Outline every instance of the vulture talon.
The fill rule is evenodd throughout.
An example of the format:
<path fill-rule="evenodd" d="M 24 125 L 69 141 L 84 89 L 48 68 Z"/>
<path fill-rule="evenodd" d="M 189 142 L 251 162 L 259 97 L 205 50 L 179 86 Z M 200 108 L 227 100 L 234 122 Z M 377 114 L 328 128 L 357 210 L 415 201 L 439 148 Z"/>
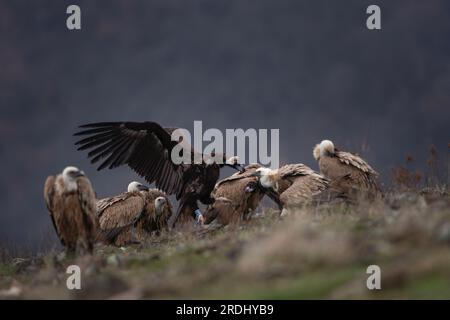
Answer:
<path fill-rule="evenodd" d="M 195 219 L 197 224 L 202 225 L 204 224 L 204 217 L 200 209 L 196 209 L 194 213 L 195 213 Z"/>

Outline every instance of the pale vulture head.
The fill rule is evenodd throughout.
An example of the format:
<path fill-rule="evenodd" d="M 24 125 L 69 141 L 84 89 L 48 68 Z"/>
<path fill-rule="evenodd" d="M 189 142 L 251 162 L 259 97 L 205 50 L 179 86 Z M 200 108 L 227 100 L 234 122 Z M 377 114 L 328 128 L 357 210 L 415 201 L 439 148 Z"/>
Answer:
<path fill-rule="evenodd" d="M 163 211 L 167 203 L 167 201 L 165 197 L 157 197 L 154 202 L 155 206 L 155 210 L 157 215 L 160 215 Z"/>
<path fill-rule="evenodd" d="M 257 169 L 253 175 L 258 177 L 260 184 L 265 188 L 271 188 L 276 189 L 277 187 L 277 180 L 278 170 L 273 170 L 269 168 L 266 168 L 262 167 Z"/>
<path fill-rule="evenodd" d="M 238 156 L 232 156 L 228 158 L 227 158 L 225 162 L 225 165 L 231 167 L 240 172 L 244 172 L 245 170 L 245 168 L 240 164 L 240 160 Z"/>
<path fill-rule="evenodd" d="M 233 156 L 229 157 L 226 161 L 226 164 L 231 166 L 239 164 L 239 157 L 237 156 Z"/>
<path fill-rule="evenodd" d="M 335 148 L 333 142 L 329 140 L 323 140 L 321 143 L 316 145 L 313 151 L 313 155 L 316 160 L 318 160 L 321 158 L 319 157 L 326 156 L 332 154 L 334 154 L 335 150 Z"/>
<path fill-rule="evenodd" d="M 77 178 L 83 176 L 84 176 L 84 172 L 73 166 L 68 166 L 63 170 L 62 175 L 65 187 L 67 191 L 73 191 L 77 190 Z"/>
<path fill-rule="evenodd" d="M 133 192 L 148 191 L 149 189 L 149 188 L 142 184 L 138 182 L 134 181 L 130 183 L 129 184 L 127 190 L 129 192 Z"/>

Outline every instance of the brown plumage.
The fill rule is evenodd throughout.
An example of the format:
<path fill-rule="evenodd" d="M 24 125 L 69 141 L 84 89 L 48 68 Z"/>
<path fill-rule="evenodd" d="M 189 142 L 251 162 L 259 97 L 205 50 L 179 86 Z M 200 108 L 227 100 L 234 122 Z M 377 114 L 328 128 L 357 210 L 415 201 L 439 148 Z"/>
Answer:
<path fill-rule="evenodd" d="M 199 201 L 207 205 L 215 201 L 210 195 L 220 175 L 220 168 L 226 165 L 241 170 L 237 157 L 228 157 L 220 153 L 206 155 L 196 152 L 184 139 L 181 154 L 190 150 L 191 156 L 185 155 L 192 162 L 174 163 L 172 157 L 172 153 L 180 154 L 178 149 L 180 141 L 172 141 L 172 135 L 178 128 L 165 128 L 154 122 L 105 122 L 88 124 L 79 127 L 84 129 L 74 135 L 85 137 L 75 144 L 79 146 L 78 150 L 90 150 L 88 156 L 92 163 L 101 162 L 98 170 L 106 168 L 112 169 L 126 164 L 149 183 L 155 183 L 155 186 L 170 195 L 175 194 L 180 203 L 177 210 L 170 219 L 169 226 L 174 226 L 179 217 L 193 217 Z M 200 159 L 198 163 L 193 160 Z"/>
<path fill-rule="evenodd" d="M 62 173 L 56 176 L 49 176 L 45 183 L 44 192 L 44 196 L 48 210 L 56 232 L 61 242 L 69 252 L 85 253 L 87 252 L 92 253 L 96 230 L 96 224 L 95 215 L 96 211 L 95 196 L 91 183 L 82 171 L 74 167 L 66 167 Z"/>
<path fill-rule="evenodd" d="M 264 188 L 275 191 L 278 196 L 277 203 L 282 210 L 281 215 L 286 215 L 290 210 L 315 202 L 316 198 L 320 197 L 324 191 L 328 190 L 329 182 L 325 177 L 303 164 L 289 164 L 274 170 L 267 168 L 258 168 L 254 174 L 258 177 L 260 185 Z"/>
<path fill-rule="evenodd" d="M 128 187 L 128 191 L 114 197 L 104 199 L 97 201 L 97 216 L 100 228 L 97 237 L 98 241 L 119 246 L 140 242 L 148 235 L 154 232 L 159 232 L 167 228 L 167 222 L 172 212 L 172 207 L 169 200 L 164 192 L 154 189 L 149 190 L 148 188 L 136 182 L 132 182 Z"/>
<path fill-rule="evenodd" d="M 221 225 L 225 225 L 238 222 L 244 219 L 248 219 L 257 207 L 265 193 L 258 183 L 258 179 L 253 175 L 257 169 L 261 167 L 259 164 L 252 164 L 245 167 L 245 172 L 238 172 L 218 182 L 213 190 L 212 195 L 216 200 L 212 205 L 208 206 L 205 216 L 205 224 L 209 224 L 214 221 Z"/>
<path fill-rule="evenodd" d="M 316 145 L 313 151 L 314 158 L 317 160 L 322 174 L 333 182 L 334 186 L 349 197 L 353 199 L 362 196 L 372 199 L 381 194 L 378 178 L 378 173 L 365 161 L 358 155 L 338 150 L 330 140 L 323 140 L 320 144 Z"/>

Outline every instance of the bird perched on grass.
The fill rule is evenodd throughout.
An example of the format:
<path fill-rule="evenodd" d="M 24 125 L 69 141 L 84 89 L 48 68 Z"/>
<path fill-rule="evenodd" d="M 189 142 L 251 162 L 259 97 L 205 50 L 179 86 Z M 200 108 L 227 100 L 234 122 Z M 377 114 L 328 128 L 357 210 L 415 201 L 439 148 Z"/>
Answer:
<path fill-rule="evenodd" d="M 256 169 L 253 175 L 257 177 L 260 185 L 267 190 L 272 190 L 276 195 L 275 199 L 281 210 L 281 217 L 298 208 L 311 203 L 325 191 L 326 191 L 329 185 L 329 180 L 320 174 L 303 164 L 289 164 L 276 169 L 272 169 L 263 167 Z"/>
<path fill-rule="evenodd" d="M 237 172 L 230 176 L 218 182 L 213 190 L 212 195 L 216 200 L 212 205 L 208 206 L 205 216 L 205 224 L 209 224 L 213 221 L 223 226 L 231 223 L 235 223 L 245 219 L 249 219 L 251 215 L 255 210 L 266 193 L 266 190 L 259 185 L 257 177 L 253 175 L 257 169 L 261 167 L 259 164 L 252 164 L 245 167 L 245 172 Z"/>
<path fill-rule="evenodd" d="M 321 173 L 333 182 L 336 188 L 340 188 L 342 193 L 346 194 L 350 197 L 354 199 L 362 196 L 371 199 L 381 195 L 381 191 L 378 179 L 378 173 L 364 160 L 359 156 L 355 154 L 338 150 L 330 140 L 323 140 L 321 143 L 316 145 L 313 150 L 313 156 L 318 162 Z"/>
<path fill-rule="evenodd" d="M 44 188 L 44 197 L 55 230 L 62 244 L 69 253 L 92 253 L 95 240 L 96 228 L 96 223 L 95 216 L 96 212 L 95 193 L 89 180 L 85 175 L 84 172 L 73 166 L 69 166 L 64 169 L 62 173 L 56 176 L 49 176 L 46 180 Z"/>
<path fill-rule="evenodd" d="M 99 232 L 97 236 L 98 241 L 108 244 L 113 244 L 119 246 L 141 242 L 145 237 L 153 232 L 160 232 L 167 229 L 167 222 L 172 212 L 172 207 L 165 193 L 156 189 L 150 189 L 138 182 L 133 181 L 128 186 L 127 191 L 114 197 L 102 199 L 97 202 L 97 218 L 99 222 Z"/>

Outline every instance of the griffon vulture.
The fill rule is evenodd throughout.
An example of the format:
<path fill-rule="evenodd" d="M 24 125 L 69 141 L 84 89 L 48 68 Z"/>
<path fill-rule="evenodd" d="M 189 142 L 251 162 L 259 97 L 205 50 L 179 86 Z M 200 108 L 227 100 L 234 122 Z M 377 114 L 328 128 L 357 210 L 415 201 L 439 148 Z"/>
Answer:
<path fill-rule="evenodd" d="M 205 224 L 209 224 L 214 220 L 220 225 L 225 225 L 236 222 L 249 218 L 260 202 L 265 195 L 265 191 L 258 183 L 258 178 L 253 175 L 256 170 L 262 166 L 256 164 L 252 164 L 245 167 L 245 171 L 236 173 L 218 182 L 213 190 L 212 195 L 216 200 L 213 204 L 209 205 L 205 214 Z"/>
<path fill-rule="evenodd" d="M 64 169 L 62 173 L 56 176 L 49 176 L 45 182 L 44 193 L 45 202 L 50 213 L 51 219 L 57 234 L 61 242 L 69 252 L 85 253 L 86 252 L 92 253 L 96 230 L 96 223 L 95 216 L 96 210 L 95 193 L 89 180 L 82 171 L 75 167 L 69 166 Z"/>
<path fill-rule="evenodd" d="M 336 187 L 341 189 L 341 192 L 347 194 L 348 197 L 353 198 L 361 195 L 366 196 L 372 199 L 381 194 L 381 190 L 379 186 L 378 177 L 378 173 L 365 161 L 358 155 L 338 150 L 330 140 L 324 140 L 314 147 L 313 154 L 314 158 L 318 161 L 319 167 L 322 174 L 333 182 Z"/>
<path fill-rule="evenodd" d="M 175 194 L 180 203 L 177 211 L 171 218 L 169 224 L 171 228 L 181 214 L 194 216 L 194 212 L 199 212 L 197 200 L 208 205 L 214 202 L 211 193 L 220 175 L 220 168 L 227 165 L 238 170 L 243 170 L 238 163 L 237 157 L 227 158 L 224 154 L 222 163 L 213 160 L 220 155 L 200 155 L 202 162 L 198 164 L 192 161 L 191 164 L 175 164 L 171 158 L 172 151 L 179 142 L 171 140 L 171 135 L 176 128 L 164 128 L 154 122 L 106 122 L 82 125 L 83 130 L 74 134 L 87 137 L 75 143 L 79 146 L 78 150 L 92 149 L 88 154 L 93 164 L 102 160 L 98 170 L 108 167 L 110 169 L 126 164 L 149 183 L 155 183 L 156 187 L 169 194 Z M 198 154 L 190 147 L 192 159 Z"/>
<path fill-rule="evenodd" d="M 167 228 L 167 222 L 172 213 L 172 208 L 170 202 L 164 193 L 156 189 L 151 189 L 135 181 L 129 184 L 127 191 L 114 197 L 102 199 L 97 202 L 97 212 L 100 229 L 97 236 L 98 241 L 119 246 L 141 242 L 145 236 L 154 232 L 159 232 Z"/>
<path fill-rule="evenodd" d="M 305 165 L 301 164 L 289 164 L 274 170 L 264 167 L 257 169 L 253 175 L 258 177 L 260 185 L 267 190 L 272 190 L 278 195 L 278 199 L 274 199 L 282 210 L 281 216 L 288 214 L 291 210 L 314 202 L 322 193 L 328 189 L 329 185 L 329 180 Z"/>

